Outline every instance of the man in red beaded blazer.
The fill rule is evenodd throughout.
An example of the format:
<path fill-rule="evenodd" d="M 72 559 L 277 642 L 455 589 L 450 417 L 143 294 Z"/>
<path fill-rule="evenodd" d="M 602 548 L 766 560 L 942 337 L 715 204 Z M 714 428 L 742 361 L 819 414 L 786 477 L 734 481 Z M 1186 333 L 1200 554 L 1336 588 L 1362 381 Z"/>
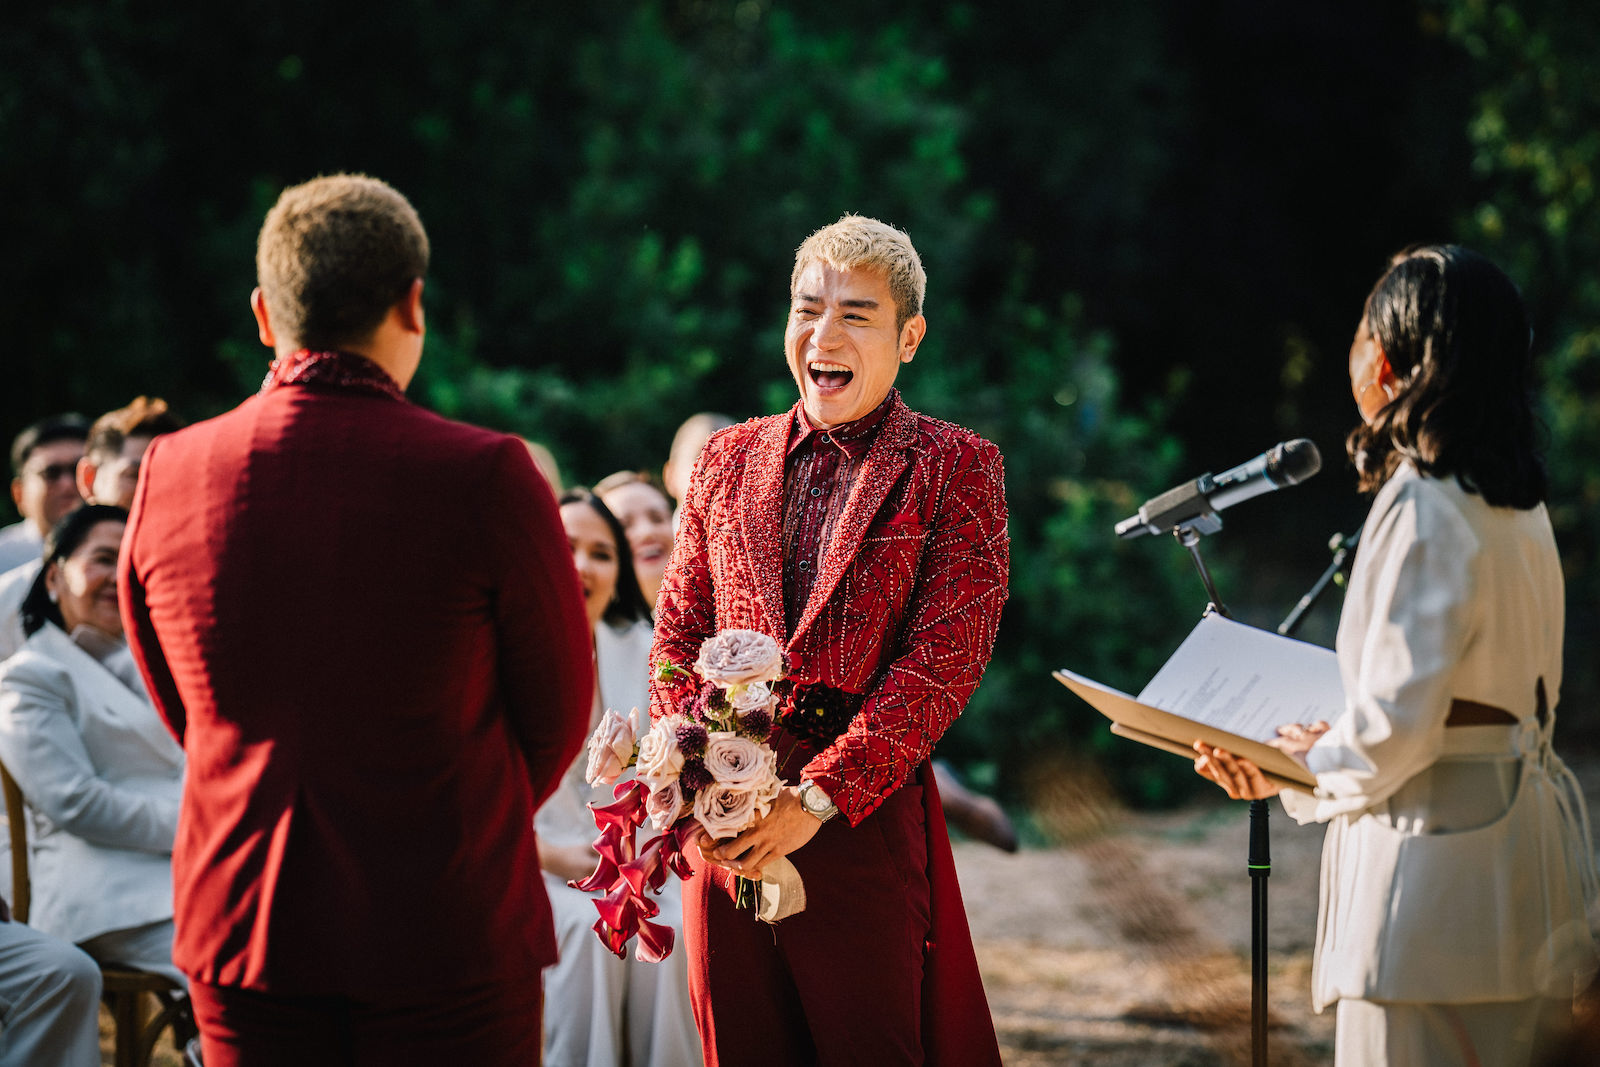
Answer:
<path fill-rule="evenodd" d="M 415 212 L 398 192 L 372 179 L 335 175 L 286 190 L 262 226 L 254 307 L 263 341 L 278 354 L 261 392 L 229 413 L 157 440 L 144 459 L 119 571 L 126 629 L 158 708 L 187 751 L 188 769 L 174 854 L 176 962 L 188 974 L 207 1067 L 296 1064 L 525 1064 L 539 1061 L 541 971 L 556 955 L 532 817 L 572 760 L 587 728 L 594 678 L 582 597 L 554 499 L 519 439 L 447 421 L 407 402 L 402 393 L 421 359 L 427 241 Z"/>
<path fill-rule="evenodd" d="M 718 846 L 703 838 L 696 876 L 685 887 L 685 926 L 693 999 L 708 1064 L 999 1063 L 995 1037 L 978 974 L 929 760 L 933 746 L 966 704 L 988 662 L 1006 592 L 1008 551 L 1001 459 L 995 446 L 967 430 L 910 411 L 892 387 L 900 365 L 911 361 L 927 327 L 920 310 L 926 279 L 909 237 L 877 220 L 848 216 L 810 236 L 797 253 L 786 339 L 787 359 L 802 395 L 793 410 L 730 428 L 713 437 L 699 460 L 682 510 L 677 545 L 660 595 L 654 658 L 689 666 L 704 639 L 723 628 L 747 628 L 773 635 L 786 650 L 793 689 L 772 732 L 787 787 L 757 826 Z M 735 875 L 754 879 L 785 855 L 804 879 L 806 909 L 769 926 L 733 904 Z M 668 714 L 678 691 L 661 681 L 652 691 L 652 714 Z"/>

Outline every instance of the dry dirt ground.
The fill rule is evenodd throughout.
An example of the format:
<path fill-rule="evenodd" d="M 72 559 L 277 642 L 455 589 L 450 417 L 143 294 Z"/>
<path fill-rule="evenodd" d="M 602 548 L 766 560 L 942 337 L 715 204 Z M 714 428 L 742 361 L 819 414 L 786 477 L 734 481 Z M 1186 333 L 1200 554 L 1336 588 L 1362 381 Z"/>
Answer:
<path fill-rule="evenodd" d="M 1005 1063 L 1013 1067 L 1074 1064 L 1108 1067 L 1228 1067 L 1249 1063 L 1251 885 L 1247 871 L 1248 805 L 1221 799 L 1170 812 L 1140 815 L 1119 810 L 1090 782 L 1065 772 L 1041 790 L 1030 815 L 1038 836 L 1057 843 L 1009 855 L 980 844 L 958 840 L 954 849 L 979 960 Z M 1318 1016 L 1310 1010 L 1309 981 L 1322 827 L 1298 827 L 1273 801 L 1270 819 L 1272 873 L 1268 881 L 1270 1052 L 1275 1067 L 1332 1063 L 1333 1012 Z M 1600 760 L 1572 761 L 1588 795 L 1590 810 L 1600 814 Z M 180 1060 L 164 1047 L 157 1050 L 156 1067 L 179 1067 Z M 111 1064 L 109 1041 L 103 1041 L 103 1064 Z"/>
<path fill-rule="evenodd" d="M 981 845 L 959 842 L 955 852 L 983 975 L 1005 1062 L 1012 1065 L 1075 1064 L 1188 1067 L 1249 1062 L 1251 884 L 1247 869 L 1248 805 L 1223 802 L 1159 815 L 1110 814 L 1099 835 L 1076 846 L 1033 850 L 1007 855 Z M 1270 819 L 1272 872 L 1268 880 L 1270 1048 L 1274 1064 L 1331 1063 L 1333 1014 L 1314 1015 L 1309 1004 L 1310 949 L 1315 922 L 1321 827 L 1301 828 L 1276 811 Z"/>

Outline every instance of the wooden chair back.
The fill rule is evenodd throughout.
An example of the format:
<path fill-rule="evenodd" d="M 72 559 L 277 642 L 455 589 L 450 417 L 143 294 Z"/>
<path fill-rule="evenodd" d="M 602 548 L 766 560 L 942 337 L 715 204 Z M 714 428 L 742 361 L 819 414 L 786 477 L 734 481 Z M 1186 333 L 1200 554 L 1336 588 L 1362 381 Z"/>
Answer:
<path fill-rule="evenodd" d="M 10 855 L 12 882 L 12 891 L 9 903 L 13 919 L 27 924 L 31 902 L 26 812 L 21 790 L 7 768 L 0 762 L 0 789 L 3 793 L 10 839 Z"/>

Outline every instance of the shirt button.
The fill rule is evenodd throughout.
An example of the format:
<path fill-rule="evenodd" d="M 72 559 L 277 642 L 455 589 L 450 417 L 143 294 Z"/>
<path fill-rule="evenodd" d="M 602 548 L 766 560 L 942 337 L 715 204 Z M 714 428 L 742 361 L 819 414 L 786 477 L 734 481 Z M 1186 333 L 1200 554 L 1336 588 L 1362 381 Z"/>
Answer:
<path fill-rule="evenodd" d="M 823 433 L 820 437 L 821 441 L 826 443 L 832 441 L 831 435 L 827 433 Z"/>
<path fill-rule="evenodd" d="M 813 497 L 819 497 L 822 493 L 822 489 L 819 487 L 812 487 L 809 494 Z"/>
<path fill-rule="evenodd" d="M 809 565 L 809 560 L 801 560 L 797 562 L 800 569 L 808 569 Z"/>

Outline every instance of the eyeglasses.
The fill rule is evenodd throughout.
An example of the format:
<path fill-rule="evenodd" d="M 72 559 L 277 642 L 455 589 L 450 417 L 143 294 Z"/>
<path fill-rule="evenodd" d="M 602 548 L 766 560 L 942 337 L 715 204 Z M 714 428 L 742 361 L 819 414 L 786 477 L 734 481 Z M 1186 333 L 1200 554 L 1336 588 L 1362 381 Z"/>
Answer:
<path fill-rule="evenodd" d="M 25 473 L 39 478 L 48 484 L 63 479 L 75 479 L 77 462 L 52 464 L 25 472 Z"/>

